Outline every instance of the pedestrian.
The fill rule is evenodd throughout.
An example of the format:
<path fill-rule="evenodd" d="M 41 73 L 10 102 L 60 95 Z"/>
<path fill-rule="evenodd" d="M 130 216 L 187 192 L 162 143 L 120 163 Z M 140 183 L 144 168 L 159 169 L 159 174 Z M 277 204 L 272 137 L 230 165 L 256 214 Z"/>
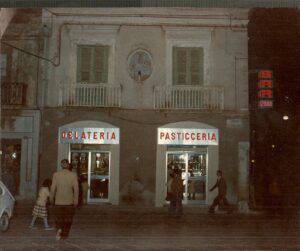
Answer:
<path fill-rule="evenodd" d="M 190 178 L 188 182 L 188 200 L 193 199 L 194 201 L 195 197 L 195 191 L 196 193 L 195 185 L 194 174 L 191 170 L 190 174 Z"/>
<path fill-rule="evenodd" d="M 79 191 L 77 175 L 69 170 L 69 161 L 66 159 L 62 159 L 61 164 L 62 170 L 55 172 L 53 176 L 50 194 L 50 200 L 55 206 L 55 214 L 56 236 L 56 240 L 64 239 L 68 238 L 70 229 L 71 227 L 75 210 L 78 204 L 78 195 Z"/>
<path fill-rule="evenodd" d="M 80 184 L 82 192 L 82 204 L 85 205 L 87 204 L 87 200 L 88 196 L 89 185 L 87 181 L 87 178 L 83 175 L 80 176 L 80 182 L 81 180 Z"/>
<path fill-rule="evenodd" d="M 218 170 L 217 173 L 217 181 L 215 185 L 209 190 L 212 191 L 216 188 L 218 188 L 218 194 L 215 198 L 212 205 L 210 206 L 209 211 L 210 213 L 214 213 L 215 212 L 215 208 L 218 204 L 219 207 L 222 201 L 224 206 L 225 206 L 228 213 L 231 213 L 232 211 L 230 208 L 230 206 L 226 197 L 227 188 L 226 181 L 223 176 L 221 170 Z"/>
<path fill-rule="evenodd" d="M 169 179 L 167 183 L 167 191 L 166 200 L 169 201 L 171 200 L 171 194 L 172 196 L 171 191 L 171 187 L 174 176 L 174 174 L 172 171 L 169 175 Z"/>
<path fill-rule="evenodd" d="M 41 187 L 39 191 L 38 197 L 36 201 L 35 205 L 33 209 L 32 216 L 32 220 L 30 225 L 28 226 L 33 229 L 36 228 L 35 225 L 36 219 L 38 218 L 42 218 L 44 223 L 44 229 L 47 230 L 52 230 L 55 228 L 50 227 L 48 223 L 48 212 L 47 205 L 49 200 L 50 194 L 51 179 L 45 179 L 43 182 Z"/>
<path fill-rule="evenodd" d="M 171 194 L 170 201 L 169 216 L 172 217 L 180 218 L 182 216 L 183 212 L 182 204 L 183 194 L 183 181 L 181 175 L 181 171 L 178 167 L 173 170 L 174 176 L 171 183 L 171 188 L 170 192 Z"/>

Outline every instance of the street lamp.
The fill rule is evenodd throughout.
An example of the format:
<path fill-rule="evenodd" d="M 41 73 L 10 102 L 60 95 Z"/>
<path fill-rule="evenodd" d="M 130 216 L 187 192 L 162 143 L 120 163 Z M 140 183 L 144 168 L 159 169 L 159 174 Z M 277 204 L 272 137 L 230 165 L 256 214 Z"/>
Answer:
<path fill-rule="evenodd" d="M 286 121 L 287 120 L 289 120 L 289 116 L 287 115 L 285 115 L 281 118 Z"/>

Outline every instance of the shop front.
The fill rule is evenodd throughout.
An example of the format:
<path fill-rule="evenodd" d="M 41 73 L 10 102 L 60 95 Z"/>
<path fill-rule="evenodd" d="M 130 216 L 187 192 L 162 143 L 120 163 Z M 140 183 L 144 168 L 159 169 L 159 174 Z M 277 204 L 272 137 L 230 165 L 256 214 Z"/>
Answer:
<path fill-rule="evenodd" d="M 58 164 L 62 158 L 68 158 L 70 162 L 70 167 L 72 171 L 77 173 L 82 187 L 82 199 L 87 201 L 87 203 L 110 203 L 116 205 L 119 203 L 119 128 L 109 124 L 95 121 L 81 121 L 59 127 L 59 145 Z M 87 186 L 82 185 L 87 183 Z"/>
<path fill-rule="evenodd" d="M 36 197 L 37 177 L 38 170 L 39 134 L 40 127 L 39 123 L 40 119 L 40 115 L 39 111 L 33 110 L 24 110 L 20 111 L 6 110 L 2 110 L 2 117 L 1 140 L 1 164 L 0 173 L 1 171 L 0 179 L 6 184 L 13 195 L 18 199 L 33 199 Z"/>
<path fill-rule="evenodd" d="M 213 196 L 207 192 L 212 187 L 215 177 L 216 170 L 218 169 L 218 152 L 219 138 L 218 129 L 205 124 L 196 122 L 184 121 L 163 126 L 158 128 L 157 133 L 157 144 L 156 193 L 155 206 L 160 207 L 166 203 L 165 199 L 167 191 L 166 185 L 170 178 L 170 173 L 176 168 L 181 169 L 184 188 L 183 199 L 183 203 L 187 205 L 205 205 L 212 202 Z"/>

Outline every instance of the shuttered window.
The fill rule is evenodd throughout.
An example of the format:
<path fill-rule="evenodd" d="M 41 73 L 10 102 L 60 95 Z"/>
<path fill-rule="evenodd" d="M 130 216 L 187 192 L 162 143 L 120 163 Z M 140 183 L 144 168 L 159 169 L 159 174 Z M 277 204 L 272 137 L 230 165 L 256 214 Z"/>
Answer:
<path fill-rule="evenodd" d="M 203 85 L 203 69 L 204 65 L 203 62 L 203 48 L 185 47 L 173 47 L 173 85 Z"/>
<path fill-rule="evenodd" d="M 107 83 L 108 79 L 108 62 L 109 46 L 78 46 L 78 55 L 77 80 L 78 82 L 95 83 Z"/>

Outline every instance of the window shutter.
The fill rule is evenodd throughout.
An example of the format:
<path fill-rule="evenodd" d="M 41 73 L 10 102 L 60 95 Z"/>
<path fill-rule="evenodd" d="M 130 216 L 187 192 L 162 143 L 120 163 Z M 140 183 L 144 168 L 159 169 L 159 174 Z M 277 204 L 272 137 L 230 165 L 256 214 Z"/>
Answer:
<path fill-rule="evenodd" d="M 78 56 L 79 54 L 78 61 L 79 68 L 78 73 L 78 78 L 79 82 L 90 82 L 91 80 L 91 66 L 92 52 L 91 48 L 87 47 L 79 47 L 79 51 Z"/>
<path fill-rule="evenodd" d="M 173 84 L 176 85 L 181 85 L 188 84 L 187 81 L 187 50 L 184 48 L 174 47 L 173 50 Z"/>
<path fill-rule="evenodd" d="M 106 83 L 108 78 L 108 57 L 109 47 L 107 46 L 97 46 L 96 48 L 95 46 L 94 61 L 94 81 L 97 83 Z"/>
<path fill-rule="evenodd" d="M 203 69 L 204 65 L 203 60 L 203 48 L 181 47 L 173 47 L 173 85 L 203 85 Z"/>
<path fill-rule="evenodd" d="M 190 51 L 190 74 L 190 84 L 193 85 L 203 85 L 203 66 L 204 68 L 203 61 L 203 48 L 191 48 Z"/>

